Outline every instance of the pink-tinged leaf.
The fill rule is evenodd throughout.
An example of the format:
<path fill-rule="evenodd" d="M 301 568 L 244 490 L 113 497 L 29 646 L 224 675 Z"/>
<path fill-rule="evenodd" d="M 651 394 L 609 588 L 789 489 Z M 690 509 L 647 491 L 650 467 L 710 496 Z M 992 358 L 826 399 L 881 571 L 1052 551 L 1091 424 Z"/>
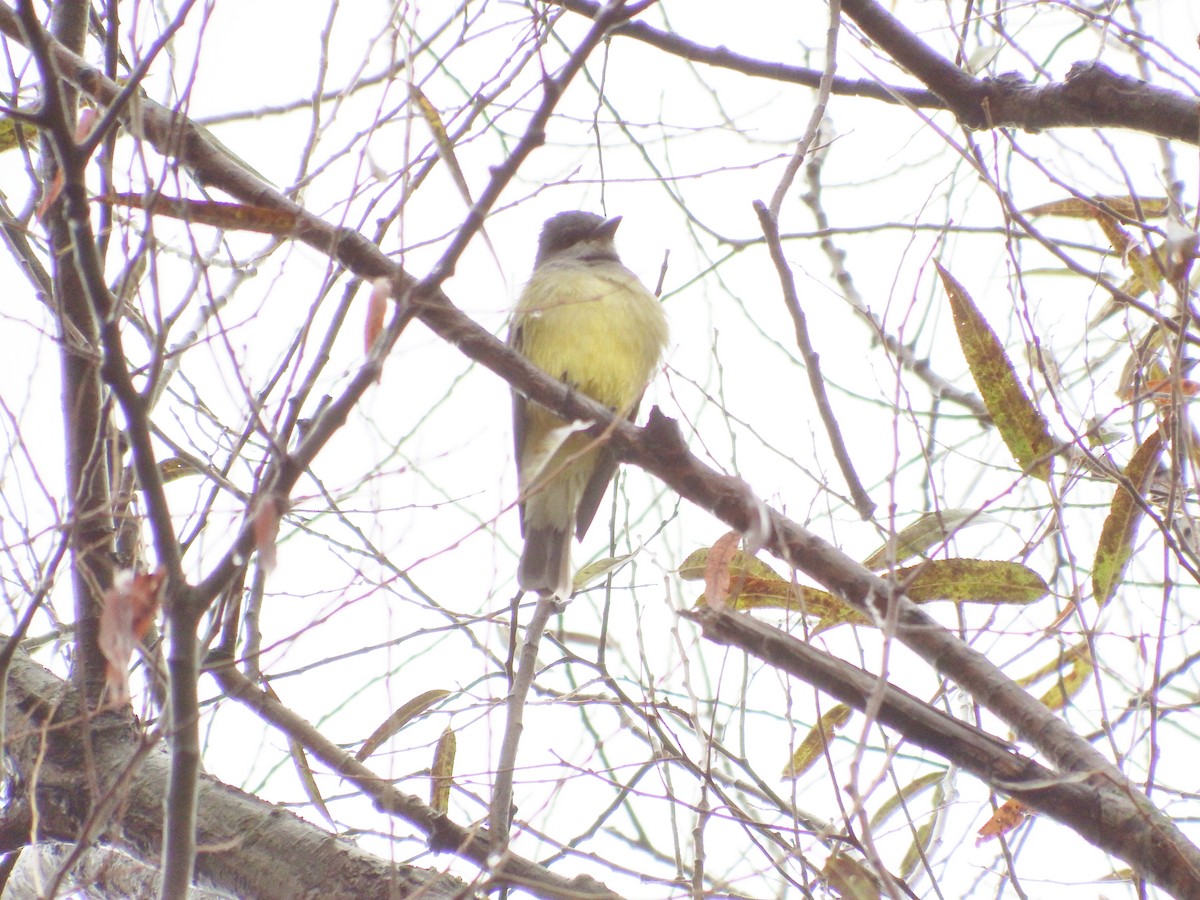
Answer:
<path fill-rule="evenodd" d="M 97 638 L 100 650 L 106 661 L 106 694 L 113 703 L 127 703 L 130 699 L 128 676 L 129 664 L 137 644 L 145 636 L 157 613 L 166 572 L 140 573 L 125 571 L 117 574 L 112 585 L 104 594 Z"/>

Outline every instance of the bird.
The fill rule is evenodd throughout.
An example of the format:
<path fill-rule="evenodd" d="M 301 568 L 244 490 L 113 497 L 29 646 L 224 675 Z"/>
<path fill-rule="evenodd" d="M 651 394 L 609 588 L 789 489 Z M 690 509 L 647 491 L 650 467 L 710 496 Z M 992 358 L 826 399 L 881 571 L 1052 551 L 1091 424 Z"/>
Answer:
<path fill-rule="evenodd" d="M 508 342 L 535 366 L 574 389 L 632 420 L 666 348 L 670 331 L 660 300 L 619 260 L 614 237 L 622 217 L 605 218 L 586 211 L 565 211 L 548 218 L 541 229 L 533 273 L 515 303 Z M 518 472 L 520 523 L 525 544 L 517 571 L 520 589 L 566 602 L 571 596 L 572 575 L 570 549 L 572 535 L 582 541 L 619 463 L 615 454 L 601 441 L 514 391 L 513 396 L 514 439 Z"/>

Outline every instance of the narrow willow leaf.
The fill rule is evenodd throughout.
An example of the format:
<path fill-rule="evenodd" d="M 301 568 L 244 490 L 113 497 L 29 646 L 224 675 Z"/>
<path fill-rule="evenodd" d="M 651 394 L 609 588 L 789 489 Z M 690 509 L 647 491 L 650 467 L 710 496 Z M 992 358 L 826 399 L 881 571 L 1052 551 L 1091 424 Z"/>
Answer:
<path fill-rule="evenodd" d="M 997 521 L 993 516 L 971 509 L 949 509 L 926 514 L 897 533 L 894 539 L 883 545 L 862 562 L 865 567 L 874 570 L 882 569 L 923 553 L 933 547 L 939 545 L 960 529 Z"/>
<path fill-rule="evenodd" d="M 0 116 L 0 153 L 16 148 L 20 143 L 16 121 L 10 117 L 4 116 Z"/>
<path fill-rule="evenodd" d="M 940 769 L 920 776 L 907 784 L 897 793 L 890 796 L 870 818 L 871 823 L 873 828 L 878 828 L 884 824 L 888 818 L 902 808 L 902 804 L 906 804 L 912 801 L 921 794 L 931 789 L 935 790 L 935 806 L 938 805 L 936 801 L 936 794 L 947 776 L 947 771 Z"/>
<path fill-rule="evenodd" d="M 430 130 L 438 150 L 439 155 L 449 170 L 453 180 L 468 208 L 474 204 L 466 178 L 456 156 L 454 145 L 437 110 L 416 84 L 409 84 L 410 96 Z"/>
<path fill-rule="evenodd" d="M 1093 594 L 1098 606 L 1102 608 L 1109 602 L 1123 577 L 1127 565 L 1132 555 L 1138 526 L 1144 514 L 1141 495 L 1156 471 L 1162 448 L 1161 432 L 1155 430 L 1136 451 L 1126 467 L 1124 474 L 1137 492 L 1137 497 L 1122 485 L 1118 486 L 1111 502 L 1109 514 L 1103 526 L 1092 569 Z"/>
<path fill-rule="evenodd" d="M 913 840 L 901 861 L 899 871 L 900 877 L 906 879 L 912 876 L 923 859 L 928 857 L 932 835 L 937 824 L 936 820 L 930 820 L 919 826 Z"/>
<path fill-rule="evenodd" d="M 1051 472 L 1050 459 L 1057 449 L 1059 444 L 1050 434 L 1047 422 L 1027 396 L 1003 347 L 963 287 L 939 264 L 935 263 L 949 298 L 960 345 L 984 402 L 1010 452 L 1023 471 L 1047 481 Z"/>
<path fill-rule="evenodd" d="M 406 724 L 439 701 L 450 695 L 450 690 L 434 689 L 422 693 L 405 703 L 386 719 L 365 742 L 356 755 L 356 759 L 360 761 L 367 759 L 387 740 Z"/>
<path fill-rule="evenodd" d="M 778 574 L 768 565 L 738 549 L 727 564 L 731 588 L 736 588 L 736 596 L 733 603 L 734 608 L 743 611 L 758 609 L 781 609 L 829 621 L 828 627 L 845 622 L 857 624 L 870 624 L 867 618 L 827 591 L 791 582 Z M 691 553 L 679 568 L 678 573 L 683 580 L 701 580 L 705 578 L 712 556 L 712 548 L 702 548 Z M 703 602 L 703 596 L 697 603 Z"/>
<path fill-rule="evenodd" d="M 329 812 L 317 785 L 314 775 L 303 748 L 300 743 L 288 737 L 289 752 L 306 795 L 311 803 L 315 806 L 330 825 L 336 830 L 337 826 Z"/>
<path fill-rule="evenodd" d="M 575 574 L 572 581 L 572 593 L 578 592 L 583 590 L 614 572 L 629 560 L 633 558 L 633 554 L 626 554 L 613 557 L 602 558 L 579 569 Z"/>
<path fill-rule="evenodd" d="M 430 805 L 434 811 L 444 815 L 448 812 L 449 798 L 453 780 L 453 775 L 456 752 L 456 736 L 451 728 L 447 726 L 437 743 L 431 768 L 431 782 Z"/>
<path fill-rule="evenodd" d="M 1129 219 L 1139 219 L 1142 214 L 1147 218 L 1164 216 L 1169 207 L 1168 199 L 1161 197 L 1137 198 L 1137 202 L 1130 196 L 1096 196 L 1091 198 L 1070 197 L 1036 206 L 1025 210 L 1024 214 L 1031 217 L 1048 215 L 1071 218 L 1093 218 L 1098 212 L 1105 213 L 1100 207 L 1106 207 L 1114 213 Z"/>
<path fill-rule="evenodd" d="M 1064 668 L 1074 665 L 1075 661 L 1082 657 L 1090 657 L 1090 651 L 1087 643 L 1083 641 L 1061 652 L 1050 662 L 1032 672 L 1014 680 L 1020 686 L 1026 688 L 1051 675 L 1058 675 Z"/>
<path fill-rule="evenodd" d="M 810 729 L 783 770 L 782 777 L 786 779 L 796 779 L 802 775 L 817 762 L 822 759 L 829 742 L 839 729 L 850 719 L 852 708 L 840 703 L 821 716 L 819 724 Z"/>
<path fill-rule="evenodd" d="M 1067 670 L 1057 679 L 1052 687 L 1040 698 L 1042 703 L 1050 709 L 1055 711 L 1065 708 L 1068 701 L 1076 696 L 1089 682 L 1094 672 L 1094 667 L 1091 655 L 1087 650 L 1087 644 L 1082 645 L 1083 652 L 1075 654 Z"/>
<path fill-rule="evenodd" d="M 1049 587 L 1038 573 L 1019 563 L 1003 561 L 968 559 L 930 560 L 912 567 L 898 570 L 894 573 L 896 580 L 906 585 L 906 592 L 913 601 L 948 600 L 958 602 L 981 602 L 1001 604 L 1027 604 L 1035 602 L 1049 593 Z"/>
<path fill-rule="evenodd" d="M 162 483 L 166 484 L 188 476 L 200 474 L 200 470 L 195 467 L 191 462 L 182 457 L 175 456 L 160 460 L 158 464 L 159 472 Z"/>
<path fill-rule="evenodd" d="M 1138 241 L 1125 230 L 1115 218 L 1096 209 L 1093 216 L 1104 232 L 1114 250 L 1133 274 L 1137 289 L 1130 292 L 1134 297 L 1145 291 L 1156 292 L 1163 282 L 1163 274 L 1155 259 L 1155 255 L 1143 250 Z"/>

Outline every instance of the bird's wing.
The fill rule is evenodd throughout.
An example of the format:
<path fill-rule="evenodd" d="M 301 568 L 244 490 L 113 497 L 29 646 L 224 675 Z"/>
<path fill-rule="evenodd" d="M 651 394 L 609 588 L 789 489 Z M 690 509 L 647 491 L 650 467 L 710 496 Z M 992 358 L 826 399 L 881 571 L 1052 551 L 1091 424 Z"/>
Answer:
<path fill-rule="evenodd" d="M 582 494 L 577 510 L 575 531 L 577 540 L 581 540 L 592 522 L 609 483 L 617 470 L 620 459 L 606 441 L 598 450 L 594 467 Z M 642 397 L 638 397 L 627 417 L 631 422 L 635 420 Z"/>
<path fill-rule="evenodd" d="M 511 392 L 513 404 L 513 430 L 515 458 L 518 470 L 518 480 L 520 483 L 521 462 L 526 436 L 527 410 L 527 401 L 522 393 L 514 389 Z M 515 324 L 511 327 L 507 342 L 512 347 L 523 353 L 521 328 Z M 521 535 L 525 537 L 525 502 L 519 502 L 518 506 Z"/>

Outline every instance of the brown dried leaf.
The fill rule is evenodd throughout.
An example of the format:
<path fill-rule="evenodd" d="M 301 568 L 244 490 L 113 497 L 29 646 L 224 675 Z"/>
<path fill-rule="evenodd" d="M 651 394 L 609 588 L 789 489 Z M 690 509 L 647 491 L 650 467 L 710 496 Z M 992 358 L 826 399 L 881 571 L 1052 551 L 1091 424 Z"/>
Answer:
<path fill-rule="evenodd" d="M 729 532 L 717 540 L 710 548 L 706 563 L 704 576 L 705 586 L 704 599 L 706 604 L 713 608 L 723 608 L 729 604 L 733 581 L 731 573 L 731 565 L 738 550 L 741 537 L 739 532 Z"/>
<path fill-rule="evenodd" d="M 1018 800 L 1010 798 L 1000 807 L 993 814 L 989 819 L 978 831 L 976 846 L 1001 835 L 1010 833 L 1023 822 L 1026 817 L 1032 814 L 1031 810 Z"/>
<path fill-rule="evenodd" d="M 100 650 L 106 661 L 106 693 L 113 703 L 129 703 L 128 667 L 137 644 L 144 637 L 157 614 L 166 573 L 161 570 L 154 573 L 137 573 L 126 571 L 116 574 L 113 585 L 104 593 L 97 638 Z"/>

